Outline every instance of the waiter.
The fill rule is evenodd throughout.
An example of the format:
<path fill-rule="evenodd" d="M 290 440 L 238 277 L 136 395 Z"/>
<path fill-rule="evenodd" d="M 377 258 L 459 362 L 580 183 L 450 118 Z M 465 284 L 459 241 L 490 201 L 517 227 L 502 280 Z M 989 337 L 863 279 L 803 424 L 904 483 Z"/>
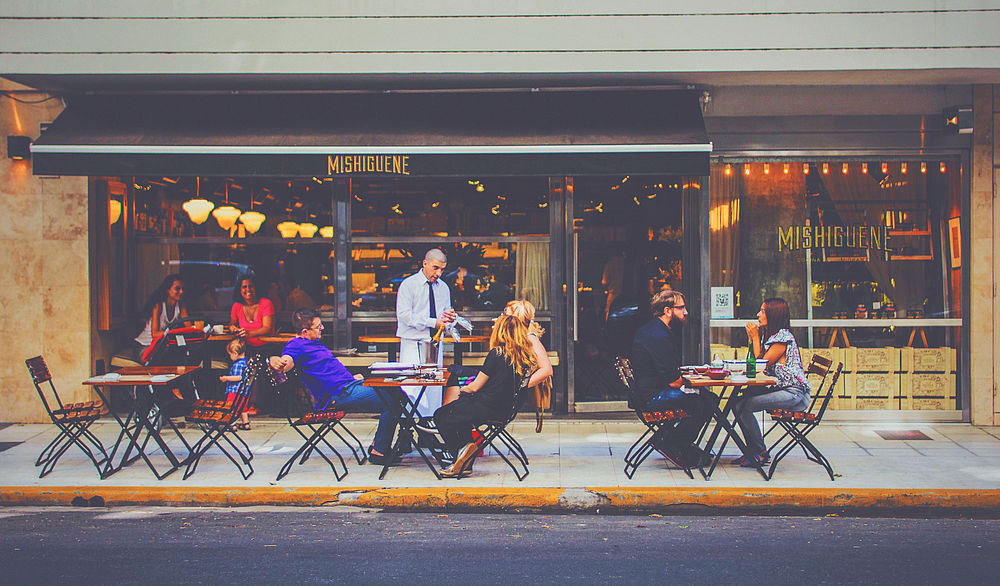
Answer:
<path fill-rule="evenodd" d="M 396 334 L 400 339 L 399 361 L 405 363 L 417 363 L 421 361 L 418 342 L 428 341 L 441 326 L 455 319 L 456 313 L 451 307 L 450 291 L 447 284 L 440 278 L 447 264 L 447 258 L 442 250 L 435 248 L 427 251 L 423 260 L 421 270 L 407 278 L 400 284 L 396 301 L 397 330 Z M 443 387 L 427 387 L 419 404 L 418 413 L 422 416 L 432 416 L 435 410 L 441 406 Z M 416 397 L 422 387 L 416 386 L 402 386 L 402 390 L 412 397 Z"/>

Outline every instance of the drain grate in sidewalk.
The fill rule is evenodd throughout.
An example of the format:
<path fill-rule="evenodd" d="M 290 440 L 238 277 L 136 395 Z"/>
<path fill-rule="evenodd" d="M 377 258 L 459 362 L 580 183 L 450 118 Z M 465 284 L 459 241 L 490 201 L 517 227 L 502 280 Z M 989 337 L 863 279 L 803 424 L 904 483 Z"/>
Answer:
<path fill-rule="evenodd" d="M 21 444 L 22 442 L 0 442 L 0 452 L 2 452 L 6 450 Z"/>
<path fill-rule="evenodd" d="M 929 440 L 933 441 L 931 437 L 918 430 L 874 430 L 883 440 Z"/>

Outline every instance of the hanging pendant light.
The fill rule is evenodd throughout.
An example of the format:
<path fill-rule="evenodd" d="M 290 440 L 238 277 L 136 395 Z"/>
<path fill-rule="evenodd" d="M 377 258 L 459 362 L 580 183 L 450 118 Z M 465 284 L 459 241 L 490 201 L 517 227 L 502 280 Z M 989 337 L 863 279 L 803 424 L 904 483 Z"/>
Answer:
<path fill-rule="evenodd" d="M 236 207 L 229 205 L 228 198 L 228 181 L 225 186 L 225 197 L 226 205 L 219 207 L 212 212 L 212 216 L 215 218 L 219 225 L 224 230 L 230 230 L 235 224 L 242 212 Z"/>
<path fill-rule="evenodd" d="M 203 224 L 207 219 L 210 213 L 215 207 L 213 203 L 200 197 L 200 177 L 196 177 L 196 197 L 189 200 L 182 205 L 182 209 L 187 213 L 191 221 L 196 224 Z"/>
<path fill-rule="evenodd" d="M 278 223 L 276 227 L 283 238 L 293 238 L 299 234 L 299 225 L 295 222 L 289 221 Z"/>
<path fill-rule="evenodd" d="M 251 188 L 250 193 L 250 210 L 240 215 L 239 220 L 246 227 L 246 231 L 252 234 L 256 233 L 260 228 L 262 224 L 266 219 L 266 216 L 262 213 L 253 210 L 253 192 Z"/>
<path fill-rule="evenodd" d="M 299 224 L 298 229 L 299 236 L 306 238 L 311 238 L 317 233 L 318 227 L 312 223 L 307 222 Z"/>

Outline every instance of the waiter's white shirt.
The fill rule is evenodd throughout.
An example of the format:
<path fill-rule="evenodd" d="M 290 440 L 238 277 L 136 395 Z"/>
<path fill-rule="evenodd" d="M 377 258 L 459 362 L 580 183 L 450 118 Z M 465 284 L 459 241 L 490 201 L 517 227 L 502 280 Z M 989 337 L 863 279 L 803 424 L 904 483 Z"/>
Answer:
<path fill-rule="evenodd" d="M 430 329 L 436 325 L 436 318 L 429 318 L 429 292 L 428 281 L 421 271 L 403 280 L 398 291 L 396 308 L 397 320 L 397 335 L 400 339 L 399 362 L 417 363 L 421 360 L 417 341 L 430 339 Z M 442 405 L 443 386 L 423 388 L 423 394 L 418 405 L 418 415 L 429 417 Z M 439 316 L 451 304 L 449 287 L 445 282 L 439 279 L 433 285 L 436 312 Z M 412 398 L 417 397 L 423 387 L 417 386 L 402 386 L 401 389 Z"/>
<path fill-rule="evenodd" d="M 430 338 L 429 329 L 435 327 L 436 319 L 429 317 L 429 292 L 428 281 L 421 270 L 403 280 L 399 288 L 396 301 L 397 330 L 396 335 L 402 339 L 417 340 L 426 340 Z M 449 286 L 439 278 L 433 285 L 436 312 L 438 316 L 451 304 Z"/>

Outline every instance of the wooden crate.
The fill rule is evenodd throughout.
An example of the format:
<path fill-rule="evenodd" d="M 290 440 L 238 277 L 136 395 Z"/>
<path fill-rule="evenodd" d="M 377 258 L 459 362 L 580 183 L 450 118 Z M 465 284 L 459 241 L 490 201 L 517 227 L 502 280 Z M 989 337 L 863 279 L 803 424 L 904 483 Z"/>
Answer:
<path fill-rule="evenodd" d="M 845 395 L 852 397 L 900 397 L 900 376 L 895 373 L 849 373 L 841 377 L 845 379 L 846 390 Z"/>
<path fill-rule="evenodd" d="M 900 370 L 900 349 L 895 347 L 885 347 L 881 348 L 845 348 L 845 370 L 855 373 L 864 372 L 895 372 Z"/>
<path fill-rule="evenodd" d="M 724 344 L 710 344 L 710 353 L 709 360 L 711 360 L 717 355 L 724 360 L 729 360 L 734 359 L 735 353 L 734 348 Z"/>
<path fill-rule="evenodd" d="M 946 374 L 930 373 L 901 373 L 901 395 L 908 397 L 956 397 L 956 375 L 950 373 Z"/>
<path fill-rule="evenodd" d="M 957 371 L 957 351 L 953 348 L 901 348 L 901 370 L 907 372 L 941 372 L 948 373 Z"/>
<path fill-rule="evenodd" d="M 900 401 L 899 397 L 854 397 L 852 401 L 852 409 L 857 410 L 900 410 Z"/>
<path fill-rule="evenodd" d="M 831 371 L 835 370 L 838 363 L 845 363 L 845 370 L 846 372 L 845 352 L 844 348 L 800 348 L 800 356 L 804 368 L 808 366 L 814 354 L 818 354 L 832 360 Z"/>
<path fill-rule="evenodd" d="M 945 397 L 904 397 L 902 401 L 904 409 L 913 410 L 953 410 L 957 409 L 957 404 L 956 397 L 953 395 Z"/>

